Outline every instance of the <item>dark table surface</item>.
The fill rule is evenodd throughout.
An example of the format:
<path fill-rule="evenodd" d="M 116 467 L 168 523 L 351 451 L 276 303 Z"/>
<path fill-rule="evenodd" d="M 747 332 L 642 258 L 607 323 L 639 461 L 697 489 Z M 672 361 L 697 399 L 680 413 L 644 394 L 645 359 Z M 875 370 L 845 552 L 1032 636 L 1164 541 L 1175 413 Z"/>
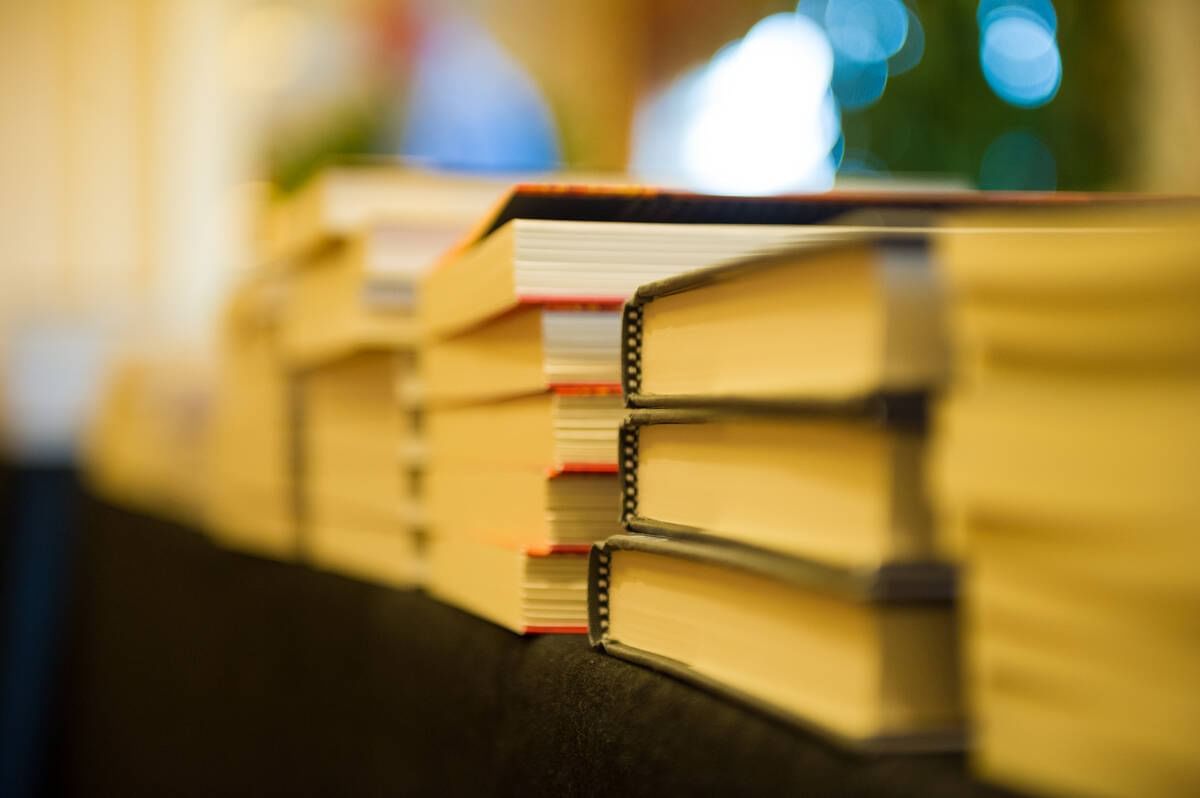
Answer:
<path fill-rule="evenodd" d="M 196 531 L 83 497 L 59 685 L 55 695 L 46 792 L 74 795 L 780 795 L 959 796 L 993 794 L 967 777 L 961 758 L 951 756 L 863 759 L 683 683 L 591 651 L 582 637 L 522 638 L 416 593 L 384 589 L 298 566 L 272 562 L 220 549 Z"/>

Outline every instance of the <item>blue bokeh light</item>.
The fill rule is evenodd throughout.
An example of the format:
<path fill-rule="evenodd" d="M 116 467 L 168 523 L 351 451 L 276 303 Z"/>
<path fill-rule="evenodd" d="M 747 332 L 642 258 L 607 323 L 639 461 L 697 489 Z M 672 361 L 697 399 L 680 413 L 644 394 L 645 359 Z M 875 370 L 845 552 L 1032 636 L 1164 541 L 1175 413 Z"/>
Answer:
<path fill-rule="evenodd" d="M 909 71 L 918 65 L 923 57 L 925 49 L 925 33 L 918 17 L 912 10 L 908 8 L 908 33 L 902 48 L 888 59 L 889 75 L 895 77 Z"/>
<path fill-rule="evenodd" d="M 433 167 L 471 171 L 538 171 L 556 168 L 560 159 L 557 135 L 549 108 L 532 78 L 481 28 L 463 19 L 447 19 L 434 22 L 418 51 L 405 116 L 403 154 Z"/>
<path fill-rule="evenodd" d="M 888 81 L 888 65 L 886 61 L 859 61 L 844 57 L 839 53 L 835 60 L 832 82 L 832 89 L 842 109 L 848 111 L 862 110 L 876 102 L 882 97 Z"/>
<path fill-rule="evenodd" d="M 841 108 L 847 111 L 863 110 L 876 102 L 882 97 L 890 77 L 909 71 L 921 61 L 925 50 L 925 32 L 915 12 L 903 0 L 799 0 L 795 14 L 812 20 L 822 27 L 828 37 L 835 56 L 835 67 L 832 88 Z"/>
<path fill-rule="evenodd" d="M 998 16 L 1020 14 L 1036 19 L 1053 34 L 1057 32 L 1057 14 L 1052 0 L 980 0 L 977 10 L 976 18 L 979 29 L 984 30 Z"/>
<path fill-rule="evenodd" d="M 825 22 L 825 18 L 828 0 L 799 0 L 796 9 L 796 13 L 801 16 L 805 16 L 824 28 Z"/>
<path fill-rule="evenodd" d="M 1018 107 L 1031 108 L 1046 104 L 1056 95 L 1062 79 L 1062 60 L 1053 30 L 1047 26 L 1041 16 L 1031 13 L 1024 6 L 1004 6 L 992 10 L 986 17 L 986 27 L 981 31 L 980 62 L 985 79 L 994 92 L 1003 100 Z"/>
<path fill-rule="evenodd" d="M 899 0 L 828 0 L 824 17 L 825 27 L 835 50 L 843 57 L 863 62 L 882 61 L 899 51 L 904 44 L 908 31 L 909 15 L 906 6 Z"/>

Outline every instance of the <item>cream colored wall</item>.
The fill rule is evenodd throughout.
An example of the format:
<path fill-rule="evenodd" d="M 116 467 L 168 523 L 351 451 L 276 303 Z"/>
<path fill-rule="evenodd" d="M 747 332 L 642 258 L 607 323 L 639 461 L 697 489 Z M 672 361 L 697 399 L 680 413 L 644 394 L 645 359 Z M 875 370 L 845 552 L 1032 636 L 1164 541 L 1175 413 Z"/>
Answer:
<path fill-rule="evenodd" d="M 99 317 L 171 337 L 203 334 L 226 271 L 236 257 L 236 221 L 229 206 L 238 175 L 246 173 L 244 131 L 223 65 L 223 36 L 240 0 L 3 0 L 0 4 L 0 176 L 0 298 L 0 323 L 50 317 Z"/>

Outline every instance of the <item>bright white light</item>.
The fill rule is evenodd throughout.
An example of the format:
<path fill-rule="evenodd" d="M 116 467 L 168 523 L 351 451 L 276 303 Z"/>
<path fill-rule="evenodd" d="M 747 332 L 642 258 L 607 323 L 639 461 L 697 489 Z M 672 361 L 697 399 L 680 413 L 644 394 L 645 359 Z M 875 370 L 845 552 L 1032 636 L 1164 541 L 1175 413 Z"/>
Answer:
<path fill-rule="evenodd" d="M 832 181 L 829 153 L 840 132 L 836 109 L 828 95 L 833 69 L 833 53 L 824 32 L 808 18 L 792 14 L 777 14 L 760 21 L 737 46 L 728 49 L 712 62 L 701 83 L 694 116 L 689 121 L 682 148 L 682 167 L 690 183 L 701 190 L 735 194 L 761 194 L 827 188 Z"/>
<path fill-rule="evenodd" d="M 802 104 L 819 103 L 832 76 L 833 56 L 827 37 L 816 24 L 788 12 L 770 16 L 760 21 L 735 45 L 724 48 L 712 61 L 704 91 L 707 99 L 723 102 L 736 100 L 765 79 L 776 87 L 786 85 L 790 87 L 790 94 Z"/>
<path fill-rule="evenodd" d="M 994 10 L 987 16 L 987 27 L 982 30 L 980 50 L 981 67 L 987 83 L 1000 98 L 1011 104 L 1023 107 L 1034 107 L 1042 105 L 1052 99 L 1059 87 L 1062 77 L 1062 63 L 1054 33 L 1039 16 L 1019 7 Z"/>
<path fill-rule="evenodd" d="M 698 112 L 700 97 L 707 68 L 706 64 L 689 71 L 646 100 L 635 115 L 632 139 L 631 171 L 635 174 L 654 183 L 669 183 L 679 179 L 685 173 L 681 143 L 688 127 Z"/>

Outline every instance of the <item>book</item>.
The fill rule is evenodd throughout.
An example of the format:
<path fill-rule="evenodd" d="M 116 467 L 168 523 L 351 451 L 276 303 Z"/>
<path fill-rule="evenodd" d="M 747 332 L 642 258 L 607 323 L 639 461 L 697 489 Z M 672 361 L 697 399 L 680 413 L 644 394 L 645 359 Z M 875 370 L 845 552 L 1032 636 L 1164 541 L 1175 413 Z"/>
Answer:
<path fill-rule="evenodd" d="M 420 170 L 395 163 L 346 162 L 329 166 L 291 195 L 278 197 L 271 203 L 261 258 L 264 264 L 308 259 L 315 251 L 376 224 L 403 222 L 403 228 L 393 228 L 408 246 L 426 250 L 412 255 L 439 255 L 442 248 L 464 234 L 464 224 L 468 226 L 503 199 L 512 181 L 500 176 L 489 178 Z"/>
<path fill-rule="evenodd" d="M 790 243 L 821 241 L 840 234 L 827 229 L 838 217 L 854 212 L 857 225 L 872 226 L 871 213 L 928 212 L 975 207 L 1071 206 L 1097 202 L 1098 195 L 946 192 L 845 192 L 767 197 L 735 197 L 704 195 L 635 186 L 526 184 L 516 186 L 491 214 L 432 270 L 424 283 L 423 325 L 432 336 L 445 337 L 525 304 L 585 302 L 621 303 L 641 284 L 679 272 L 761 252 Z"/>
<path fill-rule="evenodd" d="M 550 472 L 514 467 L 432 463 L 423 474 L 424 503 L 434 534 L 439 537 L 478 540 L 514 547 L 585 546 L 620 531 L 616 513 L 619 496 L 619 485 L 616 473 L 601 473 L 591 469 Z"/>
<path fill-rule="evenodd" d="M 883 752 L 955 749 L 962 746 L 962 711 L 956 667 L 956 632 L 948 583 L 940 580 L 891 582 L 884 573 L 857 577 L 730 544 L 712 544 L 643 535 L 614 536 L 593 549 L 589 565 L 589 637 L 592 644 L 615 656 L 665 672 L 861 750 Z"/>
<path fill-rule="evenodd" d="M 917 422 L 891 423 L 856 412 L 758 412 L 726 409 L 634 410 L 621 427 L 622 522 L 629 531 L 734 541 L 851 570 L 872 570 L 889 563 L 933 563 L 939 554 L 923 486 L 923 434 Z"/>
<path fill-rule="evenodd" d="M 1194 729 L 1200 726 L 1200 702 L 1193 687 L 1200 657 L 1193 621 L 1200 593 L 1189 567 L 1200 553 L 1193 533 L 1200 509 L 1188 477 L 1200 463 L 1200 426 L 1192 409 L 1200 392 L 1200 351 L 1191 308 L 1200 300 L 1200 217 L 1194 208 L 1161 206 L 1138 210 L 1095 209 L 1082 216 L 1047 212 L 1021 220 L 1026 227 L 1056 232 L 1019 239 L 957 235 L 953 225 L 939 242 L 938 260 L 946 281 L 953 355 L 950 386 L 933 414 L 934 445 L 930 481 L 945 550 L 963 561 L 964 656 L 967 697 L 974 715 L 972 765 L 983 778 L 1017 789 L 1051 793 L 1109 795 L 1191 795 L 1200 784 Z M 955 225 L 1011 225 L 1007 213 L 965 217 Z"/>
<path fill-rule="evenodd" d="M 843 241 L 700 269 L 640 287 L 624 310 L 622 382 L 632 407 L 762 403 L 801 404 L 868 402 L 875 396 L 922 394 L 941 379 L 945 360 L 939 284 L 929 262 L 926 240 L 933 233 L 922 229 L 848 228 Z"/>
<path fill-rule="evenodd" d="M 156 346 L 121 352 L 110 362 L 97 408 L 84 434 L 81 462 L 89 489 L 108 499 L 162 517 L 199 527 L 205 510 L 208 466 L 205 442 L 211 420 L 216 378 L 210 353 L 185 348 Z"/>
<path fill-rule="evenodd" d="M 509 547 L 450 537 L 435 537 L 430 541 L 428 589 L 435 597 L 520 634 L 582 634 L 586 632 L 587 550 L 566 550 L 549 547 Z"/>
<path fill-rule="evenodd" d="M 472 224 L 499 199 L 508 184 L 495 180 L 424 172 L 392 166 L 343 165 L 326 169 L 276 209 L 283 218 L 274 263 L 287 268 L 289 296 L 281 318 L 281 338 L 285 357 L 300 366 L 348 353 L 358 347 L 412 347 L 418 334 L 415 314 L 419 280 L 428 269 L 467 232 Z"/>
<path fill-rule="evenodd" d="M 279 354 L 278 322 L 283 290 L 278 271 L 259 270 L 245 276 L 236 288 L 225 309 L 221 322 L 216 388 L 207 445 L 211 492 L 207 504 L 207 522 L 215 538 L 225 545 L 265 556 L 291 560 L 298 556 L 299 544 L 295 522 L 293 480 L 295 464 L 289 444 L 291 389 Z"/>
<path fill-rule="evenodd" d="M 407 368 L 408 355 L 387 350 L 376 352 L 359 352 L 306 371 L 296 377 L 296 434 L 298 439 L 296 489 L 297 512 L 305 553 L 316 566 L 342 571 L 349 565 L 354 576 L 375 575 L 394 585 L 411 583 L 417 572 L 415 539 L 409 523 L 407 476 L 400 457 L 403 443 L 414 436 L 411 417 L 398 406 L 394 393 L 395 373 Z"/>
<path fill-rule="evenodd" d="M 619 391 L 620 375 L 619 351 L 621 318 L 618 308 L 590 306 L 570 307 L 524 306 L 491 322 L 448 337 L 429 340 L 422 350 L 421 369 L 425 400 L 434 403 L 480 402 L 579 386 L 606 386 Z"/>
<path fill-rule="evenodd" d="M 372 241 L 383 233 L 380 228 L 372 228 L 319 251 L 309 259 L 295 265 L 289 274 L 287 299 L 282 313 L 280 337 L 283 356 L 293 365 L 300 368 L 350 354 L 359 349 L 413 347 L 418 339 L 418 328 L 413 312 L 415 293 L 412 278 L 385 272 L 369 261 L 380 247 Z"/>
<path fill-rule="evenodd" d="M 912 216 L 880 216 L 880 226 L 844 225 L 838 233 L 831 227 L 826 240 L 795 249 L 694 270 L 641 286 L 623 309 L 622 385 L 632 407 L 732 404 L 784 405 L 860 402 L 869 404 L 876 398 L 919 395 L 942 383 L 947 365 L 944 299 L 946 277 L 933 253 L 945 240 L 947 248 L 983 240 L 993 246 L 990 268 L 997 270 L 1021 248 L 1051 246 L 1063 236 L 1082 242 L 1121 234 L 1126 228 L 1112 227 L 1101 233 L 1078 213 L 1061 214 L 1052 225 L 1028 224 L 1030 209 L 988 222 L 926 219 L 916 226 Z M 971 325 L 1024 330 L 1042 342 L 1068 334 L 1028 326 L 1024 309 L 1008 306 L 972 315 Z M 1102 312 L 1070 306 L 1063 311 L 1089 318 L 1090 332 L 1112 321 Z M 1164 329 L 1156 320 L 1131 319 L 1122 330 L 1131 342 L 1139 335 L 1132 322 L 1146 329 Z M 1190 323 L 1181 306 L 1166 310 L 1179 326 Z"/>
<path fill-rule="evenodd" d="M 305 556 L 316 566 L 392 585 L 409 585 L 419 578 L 423 515 L 419 497 L 422 448 L 419 429 L 419 404 L 398 397 L 397 382 L 412 371 L 411 358 L 419 338 L 415 314 L 418 278 L 508 189 L 503 180 L 428 173 L 392 165 L 344 164 L 327 168 L 291 197 L 276 204 L 268 229 L 275 236 L 268 262 L 280 273 L 283 293 L 278 325 L 279 357 L 290 378 L 290 447 L 293 460 L 292 507 Z"/>
<path fill-rule="evenodd" d="M 530 304 L 592 304 L 618 306 L 641 284 L 683 271 L 820 237 L 823 228 L 786 225 L 685 225 L 603 221 L 581 222 L 517 218 L 432 270 L 422 285 L 424 326 L 431 336 L 447 337 Z"/>
<path fill-rule="evenodd" d="M 427 568 L 422 540 L 419 536 L 399 533 L 397 529 L 385 529 L 371 524 L 351 524 L 341 529 L 324 522 L 305 542 L 306 555 L 316 567 L 360 581 L 400 589 L 407 589 L 425 583 Z"/>
<path fill-rule="evenodd" d="M 434 464 L 442 463 L 490 467 L 503 466 L 545 473 L 574 472 L 615 472 L 617 465 L 616 432 L 625 413 L 620 392 L 604 386 L 592 387 L 582 386 L 529 394 L 502 401 L 430 407 L 424 418 L 425 439 Z"/>

